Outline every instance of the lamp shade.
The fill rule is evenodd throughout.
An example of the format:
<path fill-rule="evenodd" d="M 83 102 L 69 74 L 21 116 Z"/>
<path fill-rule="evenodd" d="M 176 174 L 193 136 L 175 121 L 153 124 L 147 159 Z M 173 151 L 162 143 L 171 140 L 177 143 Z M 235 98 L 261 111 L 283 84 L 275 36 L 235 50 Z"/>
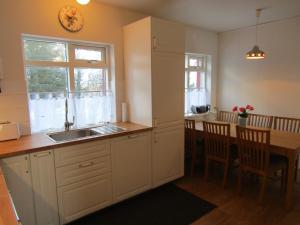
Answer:
<path fill-rule="evenodd" d="M 259 48 L 256 44 L 250 51 L 246 53 L 246 58 L 249 59 L 264 59 L 265 57 L 265 53 L 261 50 Z"/>
<path fill-rule="evenodd" d="M 89 3 L 91 1 L 89 0 L 75 0 L 80 4 L 85 5 Z"/>

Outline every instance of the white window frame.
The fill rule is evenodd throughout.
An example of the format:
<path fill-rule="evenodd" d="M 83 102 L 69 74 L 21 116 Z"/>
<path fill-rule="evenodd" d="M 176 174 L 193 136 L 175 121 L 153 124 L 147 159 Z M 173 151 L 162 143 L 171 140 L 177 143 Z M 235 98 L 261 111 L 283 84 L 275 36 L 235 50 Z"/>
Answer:
<path fill-rule="evenodd" d="M 207 96 L 207 91 L 208 91 L 207 87 L 208 71 L 208 55 L 201 54 L 187 53 L 185 55 L 185 84 L 186 82 L 188 87 L 190 76 L 190 72 L 202 72 L 205 74 L 204 79 L 203 87 L 190 88 L 185 86 L 185 92 L 191 90 L 204 90 Z M 200 66 L 190 66 L 189 64 L 189 60 L 191 59 L 195 59 L 199 60 L 199 58 L 202 62 L 202 65 Z M 184 112 L 187 114 L 191 113 L 190 112 L 189 110 L 188 112 Z M 204 103 L 207 104 L 207 103 L 208 102 Z"/>
<path fill-rule="evenodd" d="M 107 72 L 107 86 L 109 86 L 109 90 L 112 91 L 112 88 L 110 84 L 111 79 L 110 60 L 110 45 L 105 45 L 93 44 L 82 42 L 77 42 L 57 39 L 38 37 L 26 35 L 23 35 L 22 42 L 25 40 L 41 41 L 46 42 L 53 42 L 64 43 L 66 46 L 66 61 L 64 62 L 47 61 L 29 60 L 25 60 L 25 54 L 23 54 L 24 67 L 30 66 L 39 67 L 63 67 L 68 69 L 68 86 L 66 94 L 71 93 L 75 93 L 75 79 L 74 68 L 88 68 L 105 69 Z M 75 51 L 76 47 L 81 47 L 85 49 L 96 50 L 101 50 L 103 58 L 103 61 L 89 60 L 81 60 L 75 59 Z"/>

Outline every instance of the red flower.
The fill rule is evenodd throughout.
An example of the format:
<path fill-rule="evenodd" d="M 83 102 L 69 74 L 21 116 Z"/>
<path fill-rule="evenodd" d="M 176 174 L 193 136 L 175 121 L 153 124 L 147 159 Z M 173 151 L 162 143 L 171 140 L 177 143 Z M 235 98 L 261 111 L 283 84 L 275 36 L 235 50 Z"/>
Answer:
<path fill-rule="evenodd" d="M 239 111 L 243 113 L 244 112 L 247 110 L 243 107 L 241 107 L 240 106 Z"/>
<path fill-rule="evenodd" d="M 254 107 L 252 105 L 249 110 L 252 111 L 254 110 Z"/>
<path fill-rule="evenodd" d="M 246 105 L 246 109 L 250 110 L 252 106 L 248 104 Z"/>
<path fill-rule="evenodd" d="M 238 108 L 237 106 L 234 106 L 232 110 L 233 112 L 237 112 Z"/>

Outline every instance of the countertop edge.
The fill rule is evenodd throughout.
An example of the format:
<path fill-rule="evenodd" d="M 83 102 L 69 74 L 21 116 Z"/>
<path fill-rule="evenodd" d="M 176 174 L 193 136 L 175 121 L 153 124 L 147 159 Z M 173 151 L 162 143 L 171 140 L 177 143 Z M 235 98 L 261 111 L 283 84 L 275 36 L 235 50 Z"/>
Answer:
<path fill-rule="evenodd" d="M 14 147 L 9 147 L 4 151 L 0 152 L 0 159 L 3 158 L 11 157 L 19 155 L 32 153 L 47 150 L 52 149 L 78 144 L 94 141 L 104 140 L 117 137 L 129 135 L 137 133 L 145 132 L 153 130 L 153 128 L 146 126 L 128 122 L 126 123 L 116 123 L 118 126 L 127 128 L 131 126 L 135 127 L 123 132 L 111 134 L 100 136 L 92 136 L 87 138 L 69 141 L 63 142 L 54 142 L 44 134 L 29 135 L 21 137 L 21 139 L 17 140 L 13 140 L 6 142 L 2 142 L 0 145 L 2 148 L 1 144 L 5 146 L 5 144 L 9 144 L 13 143 L 16 144 L 22 140 L 26 138 L 31 139 L 29 138 L 35 139 L 33 138 L 40 139 L 44 143 L 37 146 L 24 146 L 24 148 L 20 147 L 16 150 L 16 149 L 10 151 L 9 149 Z"/>

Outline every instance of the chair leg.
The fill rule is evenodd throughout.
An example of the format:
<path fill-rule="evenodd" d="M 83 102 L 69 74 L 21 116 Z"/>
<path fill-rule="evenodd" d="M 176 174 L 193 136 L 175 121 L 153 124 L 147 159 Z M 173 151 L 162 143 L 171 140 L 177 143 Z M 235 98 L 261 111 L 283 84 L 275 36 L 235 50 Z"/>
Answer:
<path fill-rule="evenodd" d="M 298 168 L 299 160 L 299 156 L 297 156 L 295 168 L 295 179 L 294 177 L 295 181 L 296 182 L 297 182 L 298 174 Z"/>
<path fill-rule="evenodd" d="M 238 194 L 241 194 L 241 190 L 242 180 L 242 174 L 243 176 L 242 171 L 240 167 L 238 170 Z"/>
<path fill-rule="evenodd" d="M 195 153 L 196 152 L 192 151 L 191 158 L 191 171 L 190 172 L 191 176 L 194 176 L 195 164 L 196 160 Z"/>
<path fill-rule="evenodd" d="M 262 204 L 264 196 L 267 183 L 267 175 L 264 175 L 262 181 L 261 188 L 259 196 L 259 204 Z"/>
<path fill-rule="evenodd" d="M 286 177 L 286 168 L 283 168 L 281 171 L 281 192 L 284 193 L 285 191 L 285 185 L 286 181 L 285 183 Z"/>
<path fill-rule="evenodd" d="M 205 163 L 205 173 L 204 180 L 207 181 L 208 177 L 209 162 L 209 160 L 206 156 Z"/>
<path fill-rule="evenodd" d="M 224 175 L 222 184 L 222 188 L 225 188 L 228 175 L 229 165 L 228 161 L 226 164 L 225 162 L 224 169 Z"/>

